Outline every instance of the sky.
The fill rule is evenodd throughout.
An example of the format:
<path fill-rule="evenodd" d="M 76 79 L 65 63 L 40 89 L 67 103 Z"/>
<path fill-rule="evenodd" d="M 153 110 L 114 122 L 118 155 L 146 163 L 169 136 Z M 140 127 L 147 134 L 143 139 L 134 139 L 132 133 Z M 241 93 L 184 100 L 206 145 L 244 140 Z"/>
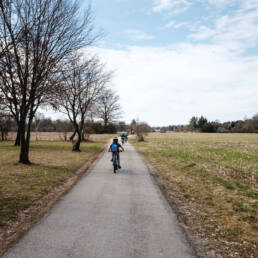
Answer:
<path fill-rule="evenodd" d="M 258 0 L 96 0 L 92 0 L 91 3 L 95 18 L 95 27 L 104 31 L 106 35 L 92 48 L 106 64 L 108 69 L 114 71 L 114 76 L 112 82 L 114 88 L 120 96 L 120 103 L 124 112 L 123 119 L 129 123 L 133 118 L 137 118 L 154 126 L 177 124 L 187 124 L 192 116 L 204 116 L 211 120 L 225 121 L 242 119 L 251 117 L 258 112 Z M 86 6 L 90 1 L 81 0 L 82 6 Z"/>

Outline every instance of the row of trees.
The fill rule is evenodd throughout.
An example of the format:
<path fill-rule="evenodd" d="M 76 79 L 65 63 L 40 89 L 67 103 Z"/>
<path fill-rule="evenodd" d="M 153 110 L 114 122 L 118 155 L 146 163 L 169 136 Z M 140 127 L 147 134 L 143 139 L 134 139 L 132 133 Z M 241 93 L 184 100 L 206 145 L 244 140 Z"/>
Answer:
<path fill-rule="evenodd" d="M 118 98 L 114 92 L 108 87 L 112 74 L 106 71 L 98 57 L 92 55 L 88 52 L 86 56 L 81 50 L 90 46 L 100 37 L 100 33 L 95 33 L 90 6 L 82 12 L 77 0 L 6 0 L 0 2 L 0 110 L 2 117 L 11 117 L 15 120 L 18 129 L 17 136 L 17 143 L 21 145 L 19 162 L 30 165 L 29 155 L 31 127 L 39 107 L 50 106 L 59 111 L 66 114 L 73 126 L 74 136 L 77 135 L 73 150 L 79 151 L 86 120 L 97 112 L 105 119 L 106 127 L 112 116 L 119 115 L 120 108 L 117 102 Z M 107 101 L 110 108 L 104 107 Z"/>
<path fill-rule="evenodd" d="M 192 117 L 189 124 L 188 129 L 192 131 L 209 132 L 216 132 L 218 128 L 219 127 L 217 122 L 208 122 L 208 121 L 205 117 L 201 116 L 202 117 Z"/>
<path fill-rule="evenodd" d="M 36 115 L 31 125 L 31 132 L 57 132 L 66 134 L 74 131 L 73 124 L 68 120 L 59 120 L 61 119 L 53 120 L 50 118 L 46 118 L 42 115 L 40 116 Z M 130 127 L 123 122 L 109 122 L 106 127 L 103 122 L 99 120 L 87 120 L 83 132 L 83 139 L 86 135 L 95 134 L 114 134 L 118 132 L 126 132 L 128 129 Z M 8 132 L 17 132 L 17 125 L 15 121 L 10 117 L 0 116 L 0 141 L 8 140 Z M 63 138 L 66 139 L 66 137 Z"/>
<path fill-rule="evenodd" d="M 217 120 L 215 121 L 208 121 L 208 119 L 203 116 L 199 117 L 193 116 L 190 120 L 188 125 L 172 125 L 164 127 L 152 127 L 153 131 L 164 133 L 169 131 L 178 132 L 196 131 L 197 132 L 209 132 L 207 133 L 219 132 L 224 133 L 222 132 L 241 133 L 258 133 L 258 114 L 257 114 L 252 117 L 253 118 L 248 119 L 233 121 L 224 122 L 222 123 Z"/>
<path fill-rule="evenodd" d="M 11 125 L 11 118 L 2 113 L 0 113 L 0 140 L 3 141 L 7 140 L 8 132 Z"/>
<path fill-rule="evenodd" d="M 222 132 L 243 133 L 258 133 L 258 115 L 254 115 L 252 118 L 243 120 L 232 121 L 221 123 L 218 121 L 213 121 L 209 122 L 205 117 L 201 116 L 200 118 L 196 117 L 192 117 L 187 128 L 186 129 L 191 131 L 208 132 Z"/>
<path fill-rule="evenodd" d="M 168 131 L 171 132 L 179 132 L 184 131 L 185 127 L 185 125 L 168 125 L 170 126 L 156 127 L 152 127 L 154 133 L 155 132 L 159 132 L 164 133 Z"/>
<path fill-rule="evenodd" d="M 60 80 L 61 87 L 58 87 L 55 93 L 53 102 L 51 103 L 53 108 L 65 114 L 69 119 L 73 126 L 74 130 L 71 140 L 73 140 L 76 136 L 76 141 L 73 147 L 73 151 L 80 151 L 80 144 L 83 139 L 85 124 L 88 118 L 96 116 L 102 118 L 104 122 L 104 129 L 107 130 L 109 124 L 114 117 L 119 117 L 120 113 L 120 107 L 118 103 L 118 97 L 111 89 L 106 86 L 110 83 L 111 73 L 105 71 L 104 66 L 97 57 L 89 58 L 76 54 L 71 56 L 63 68 L 60 74 Z"/>

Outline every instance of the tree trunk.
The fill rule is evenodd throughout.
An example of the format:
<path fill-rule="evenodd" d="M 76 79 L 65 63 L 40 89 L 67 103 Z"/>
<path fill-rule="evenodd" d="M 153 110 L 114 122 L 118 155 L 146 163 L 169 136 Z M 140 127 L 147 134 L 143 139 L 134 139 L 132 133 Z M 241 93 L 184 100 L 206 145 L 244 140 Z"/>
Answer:
<path fill-rule="evenodd" d="M 7 141 L 8 132 L 7 128 L 5 128 L 4 133 L 4 140 Z"/>
<path fill-rule="evenodd" d="M 75 129 L 73 133 L 71 137 L 70 135 L 70 141 L 74 141 L 73 140 L 76 134 L 76 130 Z"/>
<path fill-rule="evenodd" d="M 26 125 L 25 118 L 23 122 L 21 118 L 20 124 L 19 122 L 20 139 L 21 148 L 20 149 L 20 157 L 19 162 L 28 165 L 32 163 L 29 160 L 29 147 L 28 143 L 26 139 L 26 134 L 25 129 Z"/>
<path fill-rule="evenodd" d="M 76 129 L 76 133 L 78 134 L 78 138 L 74 145 L 73 146 L 73 151 L 79 152 L 81 151 L 80 148 L 80 144 L 82 140 L 82 135 L 83 129 L 80 125 L 80 129 L 78 125 L 77 124 Z"/>
<path fill-rule="evenodd" d="M 28 128 L 26 138 L 26 144 L 28 152 L 29 155 L 30 142 L 31 132 L 31 127 L 32 119 L 31 119 L 28 124 Z"/>
<path fill-rule="evenodd" d="M 108 120 L 105 116 L 104 121 L 104 132 L 107 133 L 107 130 Z"/>
<path fill-rule="evenodd" d="M 0 127 L 1 133 L 1 141 L 4 141 L 4 131 L 2 127 Z"/>
<path fill-rule="evenodd" d="M 82 142 L 85 142 L 86 141 L 85 136 L 85 130 L 83 130 L 82 133 L 82 139 L 81 137 Z"/>
<path fill-rule="evenodd" d="M 16 138 L 14 146 L 20 146 L 20 141 L 21 143 L 20 137 L 21 139 L 20 135 L 20 131 L 18 126 L 18 128 Z"/>
<path fill-rule="evenodd" d="M 82 140 L 81 135 L 82 134 L 78 131 L 80 130 L 77 131 L 78 137 L 78 138 L 74 145 L 73 146 L 73 151 L 76 152 L 80 152 L 81 151 L 80 148 L 81 138 Z"/>

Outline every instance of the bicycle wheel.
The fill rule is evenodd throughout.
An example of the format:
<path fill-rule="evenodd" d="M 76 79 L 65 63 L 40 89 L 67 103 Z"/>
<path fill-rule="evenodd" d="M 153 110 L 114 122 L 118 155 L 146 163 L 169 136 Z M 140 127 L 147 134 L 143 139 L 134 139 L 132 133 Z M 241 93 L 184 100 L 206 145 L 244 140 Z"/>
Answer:
<path fill-rule="evenodd" d="M 116 153 L 113 157 L 113 163 L 114 173 L 116 173 L 117 168 L 118 170 L 117 159 L 117 155 Z"/>

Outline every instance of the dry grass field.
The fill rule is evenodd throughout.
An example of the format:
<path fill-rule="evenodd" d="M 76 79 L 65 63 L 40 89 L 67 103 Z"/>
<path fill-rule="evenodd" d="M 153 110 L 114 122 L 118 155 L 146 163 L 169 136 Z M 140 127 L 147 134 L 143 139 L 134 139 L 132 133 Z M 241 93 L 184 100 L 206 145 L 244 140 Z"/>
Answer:
<path fill-rule="evenodd" d="M 65 133 L 63 132 L 31 132 L 31 140 L 34 141 L 64 141 L 65 135 Z M 106 134 L 94 134 L 90 135 L 90 140 L 92 140 L 92 141 L 100 139 L 104 137 L 108 137 L 110 135 Z M 10 141 L 14 141 L 16 137 L 16 132 L 9 132 L 8 135 L 7 139 Z M 67 132 L 67 140 L 72 134 L 72 132 Z"/>
<path fill-rule="evenodd" d="M 168 199 L 190 231 L 193 238 L 206 253 L 205 257 L 258 257 L 258 187 L 257 183 L 258 177 L 258 134 L 209 134 L 187 133 L 171 133 L 163 134 L 153 133 L 146 137 L 146 142 L 138 143 L 132 137 L 131 141 L 146 158 L 154 168 L 157 181 L 165 193 Z"/>
<path fill-rule="evenodd" d="M 47 196 L 52 193 L 54 199 L 56 195 L 55 189 L 62 186 L 73 177 L 75 173 L 81 166 L 87 162 L 91 163 L 101 151 L 107 142 L 113 136 L 109 135 L 93 136 L 94 141 L 81 144 L 81 152 L 72 152 L 72 144 L 69 142 L 53 141 L 53 138 L 43 141 L 32 141 L 30 152 L 30 159 L 33 165 L 29 166 L 18 163 L 19 152 L 19 148 L 13 146 L 13 141 L 5 142 L 0 142 L 0 257 L 5 246 L 7 237 L 14 226 L 26 217 L 31 215 L 32 207 L 40 210 L 38 206 L 48 205 L 40 202 Z"/>

